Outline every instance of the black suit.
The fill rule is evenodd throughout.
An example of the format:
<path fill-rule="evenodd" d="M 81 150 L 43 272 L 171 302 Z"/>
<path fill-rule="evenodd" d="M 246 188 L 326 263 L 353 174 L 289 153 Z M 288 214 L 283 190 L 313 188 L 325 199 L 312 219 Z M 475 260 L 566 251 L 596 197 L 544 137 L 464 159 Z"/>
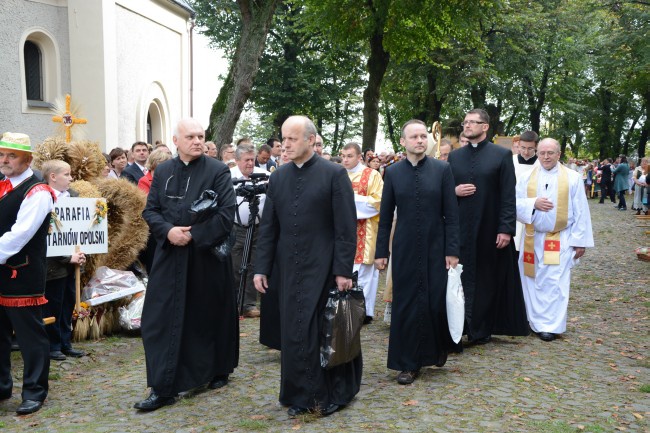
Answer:
<path fill-rule="evenodd" d="M 141 177 L 143 177 L 144 173 L 135 162 L 133 164 L 126 167 L 122 172 L 120 177 L 125 179 L 134 184 L 137 185 Z"/>
<path fill-rule="evenodd" d="M 276 169 L 277 169 L 277 163 L 270 158 L 268 159 L 266 166 L 267 166 L 266 170 L 270 172 L 272 167 Z M 255 160 L 255 165 L 256 167 L 260 167 L 260 164 L 257 158 Z"/>
<path fill-rule="evenodd" d="M 604 203 L 604 200 L 607 195 L 614 204 L 615 202 L 615 193 L 612 186 L 612 175 L 611 164 L 604 164 L 606 165 L 599 166 L 598 169 L 601 170 L 600 195 L 601 193 L 600 203 Z"/>

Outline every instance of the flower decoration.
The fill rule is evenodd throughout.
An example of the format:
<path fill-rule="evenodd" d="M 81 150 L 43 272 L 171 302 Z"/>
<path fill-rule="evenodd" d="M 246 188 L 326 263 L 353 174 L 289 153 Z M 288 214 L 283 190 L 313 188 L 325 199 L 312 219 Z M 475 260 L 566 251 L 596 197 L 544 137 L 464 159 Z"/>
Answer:
<path fill-rule="evenodd" d="M 95 211 L 93 219 L 91 225 L 92 226 L 99 224 L 107 217 L 108 210 L 108 206 L 105 199 L 97 199 L 96 202 Z"/>

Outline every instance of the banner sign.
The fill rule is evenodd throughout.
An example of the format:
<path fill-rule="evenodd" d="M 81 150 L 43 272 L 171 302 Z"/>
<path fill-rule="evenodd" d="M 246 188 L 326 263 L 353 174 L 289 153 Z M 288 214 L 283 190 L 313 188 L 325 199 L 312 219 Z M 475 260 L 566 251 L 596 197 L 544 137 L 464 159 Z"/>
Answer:
<path fill-rule="evenodd" d="M 107 214 L 108 210 L 105 198 L 89 198 L 65 197 L 57 200 L 52 213 L 47 241 L 47 257 L 62 256 L 69 256 L 73 254 L 77 245 L 84 254 L 95 254 L 108 253 Z"/>

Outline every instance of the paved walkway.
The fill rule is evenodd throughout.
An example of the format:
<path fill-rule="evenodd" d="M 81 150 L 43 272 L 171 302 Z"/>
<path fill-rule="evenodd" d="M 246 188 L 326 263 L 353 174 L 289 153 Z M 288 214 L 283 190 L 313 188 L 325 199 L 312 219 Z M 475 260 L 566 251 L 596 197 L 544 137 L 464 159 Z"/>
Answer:
<path fill-rule="evenodd" d="M 364 374 L 361 392 L 348 408 L 324 419 L 306 418 L 291 420 L 277 401 L 279 382 L 279 353 L 258 345 L 258 319 L 247 319 L 242 324 L 240 366 L 231 377 L 230 385 L 217 391 L 203 391 L 153 413 L 143 414 L 132 409 L 133 402 L 146 397 L 144 356 L 141 341 L 138 337 L 119 336 L 77 345 L 92 354 L 84 359 L 52 363 L 50 396 L 41 411 L 31 416 L 17 417 L 14 411 L 20 400 L 20 389 L 15 387 L 13 399 L 0 402 L 0 432 L 238 432 L 242 431 L 369 432 L 569 432 L 649 431 L 650 410 L 648 344 L 648 289 L 650 264 L 637 261 L 632 249 L 644 242 L 631 212 L 624 213 L 591 201 L 596 244 L 574 273 L 567 334 L 558 341 L 546 343 L 533 336 L 522 338 L 496 337 L 489 345 L 468 347 L 462 355 L 451 356 L 445 368 L 427 368 L 412 386 L 398 386 L 394 380 L 396 373 L 385 368 L 389 326 L 378 320 L 363 329 Z M 15 383 L 19 386 L 22 364 L 19 354 L 13 353 Z M 384 303 L 379 301 L 376 308 L 383 311 Z"/>

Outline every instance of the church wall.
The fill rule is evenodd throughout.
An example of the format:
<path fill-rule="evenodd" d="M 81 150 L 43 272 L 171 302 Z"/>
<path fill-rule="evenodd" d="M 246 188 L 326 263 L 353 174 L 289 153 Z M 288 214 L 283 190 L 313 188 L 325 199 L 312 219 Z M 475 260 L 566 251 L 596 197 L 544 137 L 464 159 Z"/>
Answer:
<path fill-rule="evenodd" d="M 38 2 L 19 0 L 1 0 L 0 5 L 0 78 L 0 101 L 0 134 L 7 131 L 27 133 L 30 137 L 33 145 L 37 144 L 47 137 L 55 133 L 56 125 L 50 120 L 53 114 L 48 108 L 30 108 L 23 105 L 23 88 L 21 84 L 24 78 L 21 74 L 22 40 L 30 30 L 40 31 L 51 36 L 58 49 L 58 75 L 57 92 L 60 97 L 70 91 L 69 45 L 67 8 Z M 54 102 L 52 99 L 45 102 Z"/>
<path fill-rule="evenodd" d="M 189 55 L 188 51 L 187 20 L 152 2 L 135 2 L 127 0 L 118 0 L 115 7 L 116 25 L 116 48 L 117 78 L 119 85 L 117 92 L 118 126 L 118 146 L 128 149 L 135 140 L 147 141 L 146 130 L 146 113 L 153 98 L 158 99 L 159 105 L 165 113 L 162 141 L 171 146 L 173 122 L 190 114 L 187 100 Z M 107 144 L 107 149 L 114 147 Z"/>

